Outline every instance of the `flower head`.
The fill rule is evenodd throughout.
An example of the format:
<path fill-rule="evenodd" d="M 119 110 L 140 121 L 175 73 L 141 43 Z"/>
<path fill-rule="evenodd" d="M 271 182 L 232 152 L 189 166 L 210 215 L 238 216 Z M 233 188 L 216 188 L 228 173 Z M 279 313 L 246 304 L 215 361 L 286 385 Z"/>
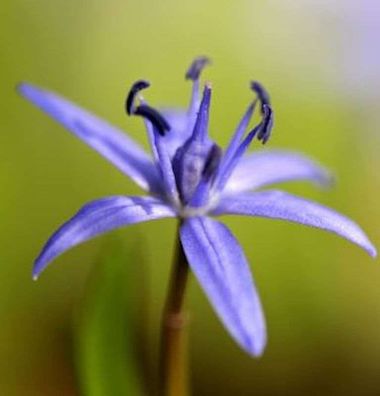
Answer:
<path fill-rule="evenodd" d="M 83 207 L 54 233 L 43 248 L 34 265 L 33 276 L 37 277 L 52 260 L 70 248 L 107 231 L 126 225 L 168 217 L 181 218 L 180 238 L 190 266 L 224 325 L 240 346 L 253 356 L 262 354 L 266 342 L 265 322 L 260 302 L 246 258 L 239 244 L 227 227 L 212 217 L 224 214 L 265 217 L 285 220 L 323 229 L 337 234 L 360 246 L 372 256 L 376 256 L 376 250 L 359 226 L 349 219 L 324 206 L 277 190 L 253 191 L 274 183 L 293 180 L 309 180 L 318 184 L 329 183 L 329 173 L 310 159 L 292 152 L 275 150 L 246 153 L 254 139 L 265 144 L 270 138 L 273 125 L 273 112 L 268 92 L 257 82 L 252 82 L 250 86 L 255 96 L 248 106 L 227 147 L 224 151 L 210 138 L 208 124 L 212 89 L 210 84 L 205 85 L 201 95 L 200 82 L 201 71 L 209 62 L 207 57 L 199 57 L 191 65 L 186 74 L 186 79 L 191 80 L 193 85 L 190 103 L 186 111 L 160 111 L 146 102 L 140 92 L 150 86 L 146 80 L 138 80 L 129 91 L 125 104 L 127 115 L 143 117 L 151 147 L 152 155 L 148 155 L 138 144 L 116 128 L 54 93 L 24 83 L 19 85 L 19 92 L 96 150 L 148 192 L 149 196 L 113 196 L 93 201 Z M 248 127 L 256 107 L 261 115 L 261 120 L 255 127 Z"/>

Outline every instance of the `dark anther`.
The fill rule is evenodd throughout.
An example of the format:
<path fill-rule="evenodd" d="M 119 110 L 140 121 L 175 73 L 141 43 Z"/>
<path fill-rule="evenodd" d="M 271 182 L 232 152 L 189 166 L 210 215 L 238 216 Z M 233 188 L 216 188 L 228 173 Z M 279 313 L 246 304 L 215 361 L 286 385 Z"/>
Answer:
<path fill-rule="evenodd" d="M 136 96 L 140 91 L 149 87 L 150 83 L 145 80 L 137 80 L 132 86 L 129 92 L 125 102 L 125 109 L 128 115 L 136 115 L 141 116 L 149 120 L 156 129 L 160 135 L 164 136 L 166 131 L 170 130 L 170 126 L 163 116 L 155 109 L 145 104 L 141 104 L 135 108 L 134 101 Z"/>
<path fill-rule="evenodd" d="M 268 104 L 263 104 L 263 119 L 259 127 L 257 138 L 260 142 L 261 140 L 264 145 L 267 142 L 270 137 L 272 128 L 273 126 L 273 112 L 271 108 Z"/>
<path fill-rule="evenodd" d="M 214 144 L 211 148 L 207 156 L 203 170 L 203 176 L 204 176 L 209 179 L 210 178 L 214 175 L 215 171 L 219 164 L 222 156 L 222 151 L 220 147 L 218 145 Z"/>
<path fill-rule="evenodd" d="M 145 80 L 137 80 L 132 86 L 127 96 L 125 103 L 125 109 L 128 115 L 132 115 L 130 114 L 133 113 L 133 104 L 136 94 L 140 91 L 150 86 L 149 82 Z"/>
<path fill-rule="evenodd" d="M 251 88 L 257 95 L 261 103 L 261 109 L 263 115 L 264 113 L 264 105 L 270 105 L 270 98 L 269 94 L 266 90 L 260 83 L 256 81 L 252 81 L 251 84 Z"/>
<path fill-rule="evenodd" d="M 205 66 L 211 63 L 210 59 L 208 57 L 204 56 L 200 56 L 196 58 L 195 58 L 186 73 L 185 78 L 193 81 L 198 80 L 201 72 Z"/>
<path fill-rule="evenodd" d="M 133 114 L 141 116 L 149 120 L 157 130 L 160 135 L 163 136 L 165 135 L 165 132 L 170 130 L 170 126 L 163 116 L 156 110 L 148 105 L 142 104 L 137 107 L 133 112 Z"/>
<path fill-rule="evenodd" d="M 261 111 L 263 118 L 261 122 L 251 133 L 257 134 L 257 139 L 264 144 L 269 140 L 273 126 L 273 111 L 270 104 L 270 98 L 269 94 L 266 90 L 260 83 L 256 81 L 252 81 L 250 85 L 251 89 L 257 94 L 258 99 L 261 104 Z"/>

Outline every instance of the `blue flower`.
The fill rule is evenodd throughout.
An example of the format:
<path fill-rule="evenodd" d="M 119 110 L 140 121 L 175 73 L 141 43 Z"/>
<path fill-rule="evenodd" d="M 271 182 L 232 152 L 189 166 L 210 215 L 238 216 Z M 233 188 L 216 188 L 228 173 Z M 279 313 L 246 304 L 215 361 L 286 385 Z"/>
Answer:
<path fill-rule="evenodd" d="M 266 144 L 270 136 L 273 124 L 273 113 L 268 93 L 258 82 L 251 82 L 251 88 L 256 97 L 248 107 L 224 152 L 210 139 L 208 132 L 209 111 L 212 88 L 207 83 L 200 96 L 200 72 L 209 60 L 200 56 L 191 65 L 186 75 L 193 85 L 191 99 L 187 111 L 159 111 L 147 103 L 140 93 L 150 85 L 146 80 L 137 81 L 130 90 L 125 105 L 127 113 L 144 118 L 153 156 L 148 155 L 137 143 L 116 128 L 54 93 L 24 83 L 19 86 L 20 93 L 59 122 L 74 134 L 100 153 L 147 192 L 149 196 L 112 196 L 90 202 L 56 231 L 47 242 L 35 262 L 33 276 L 37 277 L 53 259 L 72 247 L 103 233 L 127 225 L 168 217 L 180 218 L 180 239 L 190 266 L 219 317 L 230 334 L 243 349 L 255 356 L 261 355 L 266 343 L 266 327 L 261 305 L 246 258 L 239 244 L 227 227 L 213 217 L 228 214 L 281 219 L 323 229 L 335 233 L 360 246 L 372 256 L 376 256 L 376 250 L 359 226 L 349 219 L 328 208 L 308 200 L 277 190 L 255 191 L 273 183 L 294 180 L 309 180 L 318 184 L 329 183 L 329 175 L 327 171 L 306 157 L 289 151 L 262 151 L 252 154 L 246 152 L 254 138 Z M 249 125 L 256 106 L 261 116 L 261 121 L 250 130 Z"/>

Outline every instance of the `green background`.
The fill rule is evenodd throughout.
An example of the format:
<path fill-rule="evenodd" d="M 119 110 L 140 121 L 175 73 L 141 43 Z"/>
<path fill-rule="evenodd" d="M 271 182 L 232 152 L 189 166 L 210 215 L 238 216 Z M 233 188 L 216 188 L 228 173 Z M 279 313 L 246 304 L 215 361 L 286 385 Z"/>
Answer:
<path fill-rule="evenodd" d="M 330 191 L 321 191 L 304 184 L 290 184 L 284 188 L 331 206 L 357 220 L 378 247 L 380 238 L 378 197 L 380 192 L 379 161 L 379 74 L 367 73 L 366 67 L 376 61 L 376 39 L 367 59 L 361 58 L 360 44 L 372 45 L 364 38 L 355 17 L 363 18 L 361 6 L 349 10 L 347 2 L 217 0 L 209 1 L 99 1 L 4 0 L 0 7 L 0 365 L 0 395 L 78 395 L 82 376 L 92 385 L 82 387 L 84 395 L 138 394 L 138 383 L 154 379 L 159 320 L 174 243 L 175 222 L 168 220 L 134 226 L 91 241 L 57 259 L 36 283 L 31 280 L 32 261 L 51 232 L 87 201 L 109 195 L 138 193 L 139 189 L 98 155 L 15 94 L 15 83 L 24 80 L 53 89 L 123 128 L 138 141 L 147 145 L 141 120 L 127 119 L 122 108 L 127 88 L 138 78 L 148 78 L 153 84 L 147 95 L 154 105 L 186 105 L 191 86 L 184 79 L 184 71 L 194 56 L 207 53 L 214 60 L 203 76 L 214 84 L 210 134 L 221 144 L 225 144 L 251 97 L 247 83 L 253 78 L 263 82 L 271 93 L 277 121 L 270 146 L 291 148 L 309 154 L 333 170 L 338 184 Z M 267 220 L 234 218 L 226 220 L 242 245 L 252 266 L 268 320 L 269 342 L 264 357 L 255 361 L 238 349 L 217 320 L 195 280 L 191 282 L 187 303 L 191 314 L 191 360 L 193 395 L 378 395 L 380 391 L 380 267 L 361 250 L 332 235 L 300 226 Z M 98 382 L 101 372 L 110 383 L 123 379 L 120 389 L 106 392 Z M 124 362 L 125 376 L 110 366 L 118 364 L 118 341 L 129 360 Z M 109 365 L 96 367 L 97 351 L 107 354 Z M 127 320 L 124 342 L 118 326 L 123 315 Z M 90 334 L 107 334 L 92 342 Z M 126 287 L 112 286 L 124 278 Z M 102 322 L 110 324 L 104 331 Z"/>

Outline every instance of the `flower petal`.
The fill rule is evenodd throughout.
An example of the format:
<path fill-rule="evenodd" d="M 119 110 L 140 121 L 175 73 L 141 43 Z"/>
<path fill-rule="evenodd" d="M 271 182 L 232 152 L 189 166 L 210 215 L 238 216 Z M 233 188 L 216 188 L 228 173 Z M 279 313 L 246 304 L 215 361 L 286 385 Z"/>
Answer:
<path fill-rule="evenodd" d="M 181 241 L 190 266 L 204 290 L 216 312 L 227 329 L 240 346 L 253 356 L 261 356 L 266 343 L 266 331 L 265 322 L 259 298 L 253 282 L 249 267 L 243 251 L 232 234 L 223 224 L 211 219 L 203 217 L 194 217 L 186 220 L 180 230 Z"/>
<path fill-rule="evenodd" d="M 329 208 L 308 200 L 294 196 L 284 192 L 275 190 L 252 193 L 238 194 L 228 197 L 222 198 L 214 214 L 235 214 L 264 217 L 286 220 L 326 230 L 335 233 L 365 249 L 371 256 L 375 257 L 377 253 L 375 248 L 360 227 L 351 220 Z"/>
<path fill-rule="evenodd" d="M 120 170 L 134 180 L 142 189 L 158 192 L 160 183 L 157 171 L 149 156 L 139 145 L 118 129 L 99 118 L 84 110 L 60 96 L 50 91 L 44 90 L 30 84 L 23 83 L 18 86 L 19 93 L 40 108 L 94 149 L 104 156 Z"/>
<path fill-rule="evenodd" d="M 260 152 L 256 152 L 243 157 L 236 167 L 226 185 L 224 190 L 227 194 L 256 189 L 270 184 L 288 181 L 299 180 L 309 180 L 320 185 L 331 183 L 331 176 L 327 170 L 315 162 L 305 156 L 291 151 L 273 150 L 265 150 Z"/>
<path fill-rule="evenodd" d="M 179 204 L 179 195 L 175 176 L 172 162 L 166 147 L 166 143 L 165 136 L 161 136 L 158 132 L 155 126 L 153 126 L 154 151 L 156 152 L 158 158 L 158 162 L 157 164 L 159 168 L 163 186 L 164 186 L 166 198 L 170 200 L 172 204 L 177 205 Z"/>
<path fill-rule="evenodd" d="M 33 271 L 33 277 L 36 278 L 52 260 L 69 249 L 77 245 L 101 234 L 123 226 L 156 219 L 168 217 L 174 217 L 175 213 L 168 206 L 158 199 L 150 197 L 136 197 L 114 196 L 93 201 L 87 204 L 83 207 L 69 220 L 65 223 L 52 235 L 43 248 L 38 258 L 36 259 Z"/>

